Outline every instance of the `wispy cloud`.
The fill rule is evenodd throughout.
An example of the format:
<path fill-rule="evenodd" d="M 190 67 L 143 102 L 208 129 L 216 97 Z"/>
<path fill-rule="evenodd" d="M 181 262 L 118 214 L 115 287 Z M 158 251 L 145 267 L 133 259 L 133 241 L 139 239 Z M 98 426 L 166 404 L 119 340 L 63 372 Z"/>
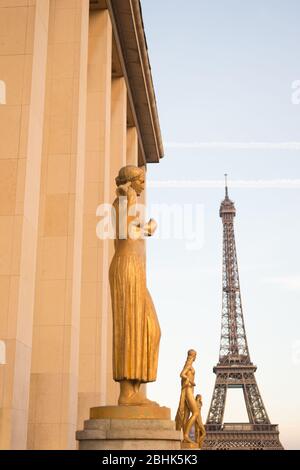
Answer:
<path fill-rule="evenodd" d="M 262 189 L 300 189 L 300 179 L 276 179 L 264 180 L 260 180 L 229 180 L 228 183 L 231 188 Z M 212 189 L 224 187 L 224 179 L 220 180 L 154 180 L 146 182 L 149 188 L 180 188 L 184 189 L 199 188 L 208 188 Z"/>
<path fill-rule="evenodd" d="M 280 286 L 285 289 L 292 291 L 300 291 L 300 276 L 283 276 L 279 277 L 268 277 L 263 279 L 262 282 L 265 284 L 271 284 L 275 285 Z"/>
<path fill-rule="evenodd" d="M 214 149 L 228 149 L 235 150 L 233 149 L 256 150 L 300 150 L 300 142 L 295 141 L 293 142 L 165 142 L 163 146 L 167 149 L 203 149 L 207 150 Z"/>

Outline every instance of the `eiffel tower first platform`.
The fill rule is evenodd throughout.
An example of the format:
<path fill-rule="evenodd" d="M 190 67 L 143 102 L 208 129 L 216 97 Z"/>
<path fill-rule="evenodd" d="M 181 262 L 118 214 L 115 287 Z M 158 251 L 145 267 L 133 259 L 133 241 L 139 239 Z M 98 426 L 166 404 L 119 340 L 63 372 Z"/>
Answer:
<path fill-rule="evenodd" d="M 229 198 L 226 177 L 225 192 L 225 198 L 220 207 L 220 214 L 223 224 L 223 291 L 220 351 L 218 364 L 213 370 L 217 376 L 207 420 L 205 427 L 207 434 L 202 449 L 210 450 L 283 450 L 279 437 L 278 425 L 270 423 L 255 377 L 256 367 L 251 361 L 246 336 L 242 307 L 233 220 L 236 214 L 234 203 Z M 228 388 L 242 388 L 249 420 L 249 423 L 223 423 L 226 398 Z"/>

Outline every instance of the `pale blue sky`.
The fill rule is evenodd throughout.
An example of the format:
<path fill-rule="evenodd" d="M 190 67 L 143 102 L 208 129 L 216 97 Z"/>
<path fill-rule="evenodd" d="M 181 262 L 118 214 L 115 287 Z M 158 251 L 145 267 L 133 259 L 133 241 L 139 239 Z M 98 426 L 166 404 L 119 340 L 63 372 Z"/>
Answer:
<path fill-rule="evenodd" d="M 235 0 L 142 0 L 144 20 L 164 143 L 223 142 L 300 142 L 300 105 L 291 105 L 292 82 L 300 79 L 300 0 L 254 0 L 247 2 Z M 252 360 L 259 367 L 256 376 L 271 422 L 280 424 L 281 440 L 287 448 L 300 448 L 300 189 L 243 189 L 231 188 L 230 194 L 237 207 L 236 235 L 245 323 Z M 153 203 L 183 203 L 203 204 L 205 242 L 200 250 L 187 251 L 185 241 L 148 239 L 148 285 L 156 306 L 162 330 L 161 348 L 158 381 L 149 387 L 149 396 L 172 408 L 173 416 L 176 411 L 180 390 L 179 374 L 189 347 L 200 352 L 196 363 L 197 383 L 204 398 L 204 420 L 207 414 L 215 378 L 212 369 L 218 359 L 221 313 L 221 270 L 222 226 L 217 212 L 224 192 L 220 189 L 166 189 L 148 188 L 149 213 Z M 213 150 L 194 148 L 173 148 L 165 145 L 165 157 L 159 165 L 148 165 L 148 180 L 220 180 L 227 171 L 233 180 L 249 180 L 300 179 L 299 150 Z M 240 419 L 228 411 L 227 419 Z M 239 412 L 242 407 L 238 404 L 235 408 Z"/>

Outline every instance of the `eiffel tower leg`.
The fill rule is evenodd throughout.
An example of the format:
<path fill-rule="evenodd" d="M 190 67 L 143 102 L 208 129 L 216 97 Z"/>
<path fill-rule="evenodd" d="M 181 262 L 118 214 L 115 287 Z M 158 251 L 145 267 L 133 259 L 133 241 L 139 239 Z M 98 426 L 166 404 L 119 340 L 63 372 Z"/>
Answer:
<path fill-rule="evenodd" d="M 227 391 L 227 384 L 218 384 L 218 378 L 217 378 L 213 394 L 209 412 L 207 420 L 207 424 L 222 425 L 224 415 L 226 399 Z"/>
<path fill-rule="evenodd" d="M 271 424 L 269 419 L 259 391 L 258 385 L 257 385 L 254 374 L 249 374 L 245 381 L 244 388 L 243 386 L 244 391 L 244 395 L 249 417 L 249 422 L 257 424 Z"/>

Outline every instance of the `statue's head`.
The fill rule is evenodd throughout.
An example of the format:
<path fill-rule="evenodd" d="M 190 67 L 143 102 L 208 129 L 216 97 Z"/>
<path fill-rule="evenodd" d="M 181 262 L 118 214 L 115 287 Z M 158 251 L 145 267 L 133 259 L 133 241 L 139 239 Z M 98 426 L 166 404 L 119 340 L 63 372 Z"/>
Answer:
<path fill-rule="evenodd" d="M 195 350 L 192 349 L 188 351 L 188 359 L 194 361 L 196 359 L 197 353 Z"/>
<path fill-rule="evenodd" d="M 133 165 L 129 165 L 122 167 L 119 171 L 118 175 L 116 178 L 116 182 L 117 186 L 126 185 L 124 184 L 130 183 L 131 186 L 139 196 L 145 188 L 145 174 L 144 169 Z"/>

